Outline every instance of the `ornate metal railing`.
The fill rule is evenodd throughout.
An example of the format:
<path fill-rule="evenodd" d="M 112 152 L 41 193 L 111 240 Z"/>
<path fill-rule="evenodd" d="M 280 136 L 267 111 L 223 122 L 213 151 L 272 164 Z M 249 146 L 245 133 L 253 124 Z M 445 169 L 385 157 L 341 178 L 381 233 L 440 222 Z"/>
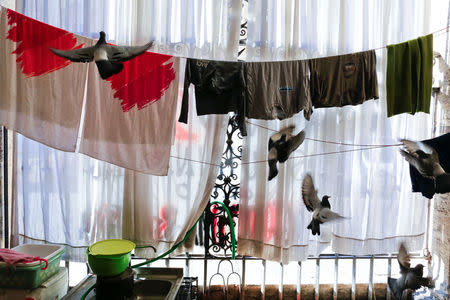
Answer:
<path fill-rule="evenodd" d="M 220 170 L 211 197 L 211 201 L 219 201 L 223 202 L 230 212 L 232 216 L 235 229 L 235 236 L 237 236 L 237 224 L 239 213 L 240 165 L 242 150 L 242 136 L 237 124 L 235 117 L 230 118 L 227 130 L 227 139 L 220 166 Z M 230 255 L 232 250 L 231 233 L 228 219 L 224 208 L 220 206 L 208 204 L 205 210 L 203 226 L 204 236 L 199 239 L 203 238 L 205 251 L 205 257 L 209 257 L 226 256 Z M 248 0 L 242 0 L 242 7 L 239 47 L 238 52 L 238 60 L 244 61 L 246 57 L 247 25 L 247 14 Z"/>

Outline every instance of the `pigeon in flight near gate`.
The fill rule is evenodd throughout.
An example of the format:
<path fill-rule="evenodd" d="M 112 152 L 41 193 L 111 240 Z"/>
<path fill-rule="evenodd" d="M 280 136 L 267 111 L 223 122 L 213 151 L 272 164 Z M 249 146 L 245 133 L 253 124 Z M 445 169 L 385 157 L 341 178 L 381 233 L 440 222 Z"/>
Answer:
<path fill-rule="evenodd" d="M 71 50 L 61 50 L 50 48 L 53 53 L 59 56 L 74 62 L 88 62 L 95 61 L 99 72 L 102 79 L 107 79 L 113 75 L 121 72 L 123 68 L 123 64 L 122 63 L 142 54 L 152 46 L 153 42 L 150 42 L 142 46 L 116 46 L 107 44 L 105 32 L 101 31 L 99 40 L 94 46 Z"/>
<path fill-rule="evenodd" d="M 435 287 L 432 278 L 423 278 L 423 270 L 424 266 L 421 264 L 416 265 L 414 268 L 411 268 L 410 263 L 410 256 L 407 251 L 403 243 L 399 246 L 399 252 L 397 257 L 400 268 L 401 278 L 395 279 L 388 277 L 388 284 L 390 289 L 394 295 L 396 300 L 403 300 L 405 297 L 405 290 L 416 290 L 423 286 L 431 288 Z"/>
<path fill-rule="evenodd" d="M 302 187 L 302 195 L 303 201 L 308 211 L 313 212 L 313 217 L 310 223 L 307 228 L 311 230 L 313 235 L 320 234 L 320 224 L 327 222 L 346 218 L 332 211 L 331 210 L 331 206 L 328 200 L 331 196 L 325 195 L 322 197 L 322 201 L 320 201 L 317 195 L 317 191 L 314 186 L 313 180 L 310 174 L 307 174 L 303 180 Z"/>

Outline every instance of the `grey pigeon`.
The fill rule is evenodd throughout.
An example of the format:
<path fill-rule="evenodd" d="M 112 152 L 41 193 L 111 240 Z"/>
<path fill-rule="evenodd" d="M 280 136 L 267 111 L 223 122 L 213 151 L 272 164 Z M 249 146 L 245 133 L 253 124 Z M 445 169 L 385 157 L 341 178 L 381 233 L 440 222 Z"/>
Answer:
<path fill-rule="evenodd" d="M 95 61 L 99 72 L 102 79 L 106 79 L 115 74 L 120 73 L 123 68 L 123 64 L 120 62 L 124 62 L 144 53 L 148 49 L 152 46 L 153 42 L 150 42 L 142 46 L 120 46 L 108 45 L 106 42 L 106 36 L 105 32 L 101 31 L 99 40 L 94 46 L 73 50 L 61 50 L 50 48 L 53 53 L 59 56 L 75 62 L 88 62 Z"/>
<path fill-rule="evenodd" d="M 278 175 L 277 162 L 283 163 L 289 158 L 290 154 L 298 148 L 303 142 L 305 138 L 305 131 L 300 131 L 297 135 L 293 135 L 294 125 L 290 125 L 282 129 L 278 132 L 272 135 L 269 140 L 268 145 L 268 156 L 269 174 L 268 179 L 269 181 Z"/>
<path fill-rule="evenodd" d="M 310 174 L 307 174 L 303 180 L 302 187 L 302 195 L 303 201 L 308 211 L 313 212 L 313 216 L 311 221 L 307 228 L 311 230 L 313 235 L 320 234 L 320 224 L 323 224 L 325 222 L 333 221 L 346 218 L 332 211 L 331 210 L 331 206 L 328 200 L 331 197 L 327 195 L 322 196 L 322 201 L 320 201 L 317 195 L 317 191 L 314 186 L 313 180 Z"/>
<path fill-rule="evenodd" d="M 401 141 L 406 151 L 402 149 L 400 150 L 400 154 L 404 157 L 407 162 L 418 170 L 423 176 L 428 177 L 439 176 L 437 175 L 446 174 L 439 162 L 439 157 L 437 152 L 430 146 L 422 142 L 418 142 L 402 139 Z"/>
<path fill-rule="evenodd" d="M 416 265 L 414 268 L 411 268 L 410 263 L 410 256 L 407 251 L 403 243 L 400 246 L 398 256 L 398 261 L 400 268 L 401 278 L 395 279 L 388 277 L 388 285 L 396 300 L 408 299 L 409 295 L 414 291 L 418 289 L 423 286 L 431 288 L 435 286 L 431 278 L 423 278 L 423 269 L 425 267 L 421 264 Z M 411 291 L 405 292 L 405 290 L 413 290 Z"/>

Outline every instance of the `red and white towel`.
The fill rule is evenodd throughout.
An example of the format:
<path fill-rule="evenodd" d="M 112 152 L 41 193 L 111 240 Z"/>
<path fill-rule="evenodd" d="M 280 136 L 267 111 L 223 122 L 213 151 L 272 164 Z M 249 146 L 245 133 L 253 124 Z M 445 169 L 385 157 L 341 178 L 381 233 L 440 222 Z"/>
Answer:
<path fill-rule="evenodd" d="M 57 149 L 68 151 L 75 151 L 82 109 L 88 65 L 79 63 L 73 63 L 55 55 L 50 51 L 49 47 L 67 50 L 92 45 L 94 41 L 38 21 L 2 7 L 0 21 L 0 124 L 27 137 Z"/>
<path fill-rule="evenodd" d="M 85 116 L 82 137 L 80 147 L 80 152 L 97 159 L 109 162 L 125 168 L 153 175 L 167 175 L 169 164 L 169 156 L 174 137 L 179 81 L 180 58 L 149 52 L 124 63 L 123 71 L 105 80 L 101 79 L 95 64 L 90 64 L 88 76 L 87 95 L 85 107 Z"/>

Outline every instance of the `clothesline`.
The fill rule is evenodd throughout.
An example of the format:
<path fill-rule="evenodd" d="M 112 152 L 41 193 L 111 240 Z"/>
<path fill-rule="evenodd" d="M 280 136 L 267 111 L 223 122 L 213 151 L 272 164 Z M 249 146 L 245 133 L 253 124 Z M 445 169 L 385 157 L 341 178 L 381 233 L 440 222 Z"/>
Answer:
<path fill-rule="evenodd" d="M 328 155 L 344 153 L 350 152 L 354 152 L 366 150 L 370 150 L 384 148 L 401 146 L 403 144 L 392 144 L 390 145 L 376 145 L 368 147 L 355 149 L 337 151 L 320 153 L 297 156 L 293 156 L 288 159 L 292 159 L 303 158 L 311 157 Z M 214 163 L 201 161 L 192 159 L 175 156 L 169 156 L 172 158 L 183 160 L 200 163 L 215 166 L 220 166 L 220 164 L 216 164 Z M 260 161 L 241 162 L 242 165 L 244 165 L 256 163 L 265 163 L 269 160 L 258 160 Z"/>
<path fill-rule="evenodd" d="M 293 159 L 311 157 L 328 155 L 344 153 L 349 152 L 353 152 L 367 150 L 371 150 L 375 149 L 393 147 L 398 146 L 400 145 L 385 145 L 383 146 L 378 146 L 362 148 L 346 150 L 338 151 L 328 152 L 313 154 L 289 157 L 288 160 Z M 268 161 L 269 160 L 261 160 L 257 161 L 243 162 L 240 164 L 247 164 L 260 163 L 264 163 Z"/>
<path fill-rule="evenodd" d="M 426 36 L 431 34 L 434 35 L 439 35 L 449 32 L 450 26 L 450 25 L 446 27 L 445 27 L 430 33 L 423 35 Z M 372 51 L 372 50 L 376 51 L 381 50 L 387 48 L 387 45 L 380 46 L 380 47 L 364 50 L 358 51 L 356 52 Z M 184 56 L 181 56 L 173 55 L 173 56 L 181 58 L 189 59 L 193 57 Z M 198 58 L 205 61 L 221 61 L 223 60 L 218 60 L 208 59 Z M 351 53 L 347 53 L 339 54 L 340 55 L 344 55 L 353 53 L 357 53 L 355 52 L 349 52 Z M 238 61 L 231 61 L 234 62 L 238 62 L 245 63 L 245 61 L 240 61 L 242 60 Z M 399 44 L 397 43 L 391 43 L 394 44 Z M 279 61 L 283 61 L 281 60 L 276 60 Z M 300 61 L 302 60 L 301 58 Z"/>
<path fill-rule="evenodd" d="M 319 139 L 309 138 L 305 137 L 306 140 L 309 140 L 317 142 L 333 144 L 338 145 L 349 146 L 368 147 L 390 147 L 399 146 L 403 145 L 401 143 L 395 144 L 355 144 L 339 142 L 323 140 Z M 249 124 L 268 130 L 275 132 L 277 132 L 277 130 L 273 129 L 257 124 L 246 121 L 247 124 Z"/>

